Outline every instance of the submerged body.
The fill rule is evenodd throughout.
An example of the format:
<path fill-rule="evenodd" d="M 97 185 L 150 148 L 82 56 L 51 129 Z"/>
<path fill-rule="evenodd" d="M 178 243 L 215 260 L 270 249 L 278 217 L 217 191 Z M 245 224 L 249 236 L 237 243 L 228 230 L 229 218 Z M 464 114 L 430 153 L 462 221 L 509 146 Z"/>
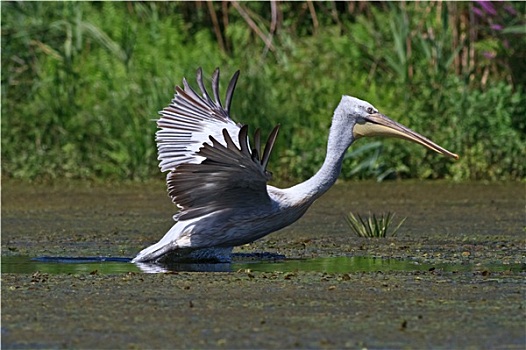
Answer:
<path fill-rule="evenodd" d="M 228 87 L 225 109 L 220 102 L 218 82 L 219 74 L 217 69 L 212 79 L 214 100 L 209 96 L 202 81 L 202 71 L 198 70 L 197 79 L 202 95 L 200 96 L 183 80 L 184 90 L 178 87 L 172 103 L 161 112 L 162 117 L 157 121 L 160 130 L 156 133 L 161 171 L 169 171 L 167 179 L 169 195 L 181 211 L 174 216 L 176 223 L 159 242 L 143 250 L 134 258 L 132 262 L 146 262 L 192 260 L 212 260 L 220 262 L 228 262 L 233 247 L 249 243 L 295 222 L 304 214 L 311 204 L 333 185 L 340 173 L 344 156 L 349 146 L 358 138 L 365 136 L 388 136 L 404 138 L 451 157 L 459 157 L 381 114 L 369 103 L 350 96 L 343 96 L 334 113 L 329 134 L 326 158 L 321 168 L 311 179 L 290 188 L 280 189 L 266 184 L 271 175 L 266 169 L 272 148 L 277 136 L 278 127 L 274 128 L 268 139 L 265 149 L 261 154 L 259 129 L 255 133 L 253 146 L 249 145 L 247 127 L 234 123 L 229 115 L 230 105 L 238 74 L 234 75 Z"/>

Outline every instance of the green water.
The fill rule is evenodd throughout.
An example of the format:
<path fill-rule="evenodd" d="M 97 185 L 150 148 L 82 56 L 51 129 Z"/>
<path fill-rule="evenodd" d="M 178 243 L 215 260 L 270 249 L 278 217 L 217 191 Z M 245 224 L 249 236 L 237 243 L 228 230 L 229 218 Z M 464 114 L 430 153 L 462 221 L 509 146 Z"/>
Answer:
<path fill-rule="evenodd" d="M 105 185 L 62 181 L 52 185 L 20 183 L 2 180 L 2 284 L 2 349 L 187 348 L 197 349 L 272 348 L 360 349 L 491 348 L 524 349 L 524 284 L 526 256 L 524 241 L 524 183 L 500 183 L 394 182 L 378 183 L 366 182 L 337 184 L 316 202 L 303 218 L 293 225 L 250 244 L 236 248 L 233 264 L 183 264 L 168 266 L 131 264 L 128 258 L 105 259 L 89 257 L 133 257 L 143 248 L 158 241 L 171 226 L 175 208 L 167 196 L 164 181 Z M 345 216 L 349 213 L 376 213 L 395 212 L 398 218 L 408 217 L 397 236 L 383 239 L 358 238 L 346 227 Z M 143 273 L 167 271 L 210 271 L 206 273 Z"/>
<path fill-rule="evenodd" d="M 522 264 L 488 264 L 484 265 L 466 264 L 422 264 L 411 260 L 387 259 L 371 257 L 350 257 L 343 256 L 339 257 L 318 258 L 301 260 L 291 260 L 280 262 L 260 262 L 241 264 L 232 264 L 236 267 L 245 268 L 255 271 L 266 272 L 280 271 L 285 272 L 303 271 L 310 272 L 343 273 L 372 272 L 413 271 L 429 271 L 440 270 L 453 272 L 456 271 L 489 271 L 487 272 L 512 271 L 517 272 L 526 270 L 526 266 Z"/>
<path fill-rule="evenodd" d="M 489 264 L 485 265 L 463 264 L 441 264 L 437 265 L 423 264 L 408 260 L 374 258 L 376 257 L 331 257 L 307 259 L 272 261 L 238 261 L 230 264 L 226 263 L 212 264 L 198 264 L 192 263 L 164 265 L 152 264 L 131 264 L 127 258 L 104 258 L 100 257 L 70 258 L 53 257 L 37 258 L 31 258 L 26 256 L 2 257 L 1 272 L 6 273 L 31 274 L 37 272 L 55 274 L 83 274 L 87 273 L 108 274 L 120 274 L 133 272 L 158 273 L 177 271 L 218 272 L 230 272 L 244 270 L 258 272 L 293 272 L 297 271 L 310 272 L 339 273 L 408 271 L 431 271 L 435 270 L 454 271 L 482 271 L 495 272 L 508 270 L 516 272 L 525 271 L 525 266 L 520 264 Z"/>

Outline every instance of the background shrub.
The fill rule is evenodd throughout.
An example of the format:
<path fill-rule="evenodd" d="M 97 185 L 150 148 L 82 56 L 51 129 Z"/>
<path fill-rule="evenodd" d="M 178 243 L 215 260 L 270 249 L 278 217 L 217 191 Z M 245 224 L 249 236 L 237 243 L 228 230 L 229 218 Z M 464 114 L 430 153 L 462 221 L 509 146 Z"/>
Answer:
<path fill-rule="evenodd" d="M 386 114 L 459 154 L 461 160 L 453 162 L 407 142 L 370 140 L 357 142 L 347 153 L 342 173 L 342 178 L 439 178 L 501 180 L 524 179 L 526 161 L 525 76 L 525 4 L 502 2 L 447 3 L 273 2 L 187 2 L 8 2 L 2 4 L 2 176 L 24 179 L 87 178 L 138 180 L 162 176 L 157 170 L 154 138 L 156 113 L 171 101 L 174 86 L 180 84 L 184 75 L 193 84 L 196 68 L 202 66 L 208 78 L 216 67 L 221 67 L 223 88 L 236 69 L 242 70 L 233 105 L 234 119 L 267 132 L 278 122 L 282 127 L 271 167 L 278 181 L 302 180 L 312 175 L 322 164 L 332 112 L 344 93 L 370 101 Z"/>

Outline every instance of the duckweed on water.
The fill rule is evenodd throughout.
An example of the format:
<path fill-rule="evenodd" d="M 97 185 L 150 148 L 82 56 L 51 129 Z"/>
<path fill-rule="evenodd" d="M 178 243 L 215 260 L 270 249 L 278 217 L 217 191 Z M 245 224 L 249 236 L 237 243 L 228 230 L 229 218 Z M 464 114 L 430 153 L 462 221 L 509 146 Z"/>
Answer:
<path fill-rule="evenodd" d="M 65 263 L 29 257 L 82 257 L 133 256 L 141 246 L 153 241 L 172 224 L 169 218 L 174 209 L 166 195 L 164 182 L 101 185 L 62 181 L 58 185 L 30 184 L 9 180 L 2 182 L 2 349 L 123 348 L 310 348 L 338 349 L 349 348 L 524 348 L 524 294 L 523 183 L 493 183 L 401 182 L 382 183 L 364 182 L 336 184 L 299 222 L 269 237 L 235 249 L 242 259 L 233 261 L 230 272 L 173 272 L 143 275 L 134 264 L 116 261 Z M 354 236 L 341 220 L 339 208 L 346 214 L 353 208 L 370 208 L 371 212 L 382 213 L 396 208 L 397 217 L 409 216 L 396 238 L 366 239 Z M 286 256 L 283 260 L 246 259 L 256 251 Z"/>

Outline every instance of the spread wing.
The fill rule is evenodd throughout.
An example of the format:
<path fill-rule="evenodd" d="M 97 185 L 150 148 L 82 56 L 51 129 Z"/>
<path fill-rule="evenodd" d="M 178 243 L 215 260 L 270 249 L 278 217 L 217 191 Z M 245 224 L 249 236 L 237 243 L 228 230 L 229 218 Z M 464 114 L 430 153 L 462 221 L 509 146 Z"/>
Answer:
<path fill-rule="evenodd" d="M 224 209 L 243 208 L 256 204 L 264 206 L 271 203 L 265 186 L 271 175 L 266 169 L 277 135 L 279 126 L 275 127 L 269 137 L 261 158 L 260 131 L 256 130 L 253 149 L 248 142 L 248 126 L 241 127 L 230 119 L 229 112 L 233 93 L 239 72 L 236 72 L 229 85 L 226 96 L 226 109 L 220 102 L 218 85 L 219 73 L 217 69 L 212 77 L 213 101 L 207 92 L 202 81 L 202 73 L 200 68 L 197 74 L 197 81 L 202 93 L 202 98 L 183 79 L 184 89 L 176 87 L 176 94 L 170 105 L 161 112 L 162 117 L 157 122 L 160 129 L 156 135 L 161 171 L 169 170 L 167 181 L 169 195 L 181 210 L 176 219 L 190 219 Z"/>
<path fill-rule="evenodd" d="M 239 70 L 235 73 L 229 84 L 226 95 L 226 107 L 222 106 L 219 96 L 219 69 L 215 71 L 212 77 L 212 89 L 215 100 L 212 100 L 205 88 L 202 77 L 202 71 L 200 67 L 197 72 L 197 81 L 202 94 L 201 96 L 183 79 L 184 90 L 178 86 L 171 104 L 160 112 L 161 116 L 157 121 L 158 130 L 156 134 L 158 153 L 159 166 L 163 172 L 173 170 L 179 165 L 187 163 L 199 163 L 204 159 L 196 154 L 204 142 L 210 142 L 209 136 L 222 141 L 222 130 L 226 129 L 231 136 L 237 141 L 240 128 L 229 116 L 231 102 L 236 83 L 239 75 Z"/>

